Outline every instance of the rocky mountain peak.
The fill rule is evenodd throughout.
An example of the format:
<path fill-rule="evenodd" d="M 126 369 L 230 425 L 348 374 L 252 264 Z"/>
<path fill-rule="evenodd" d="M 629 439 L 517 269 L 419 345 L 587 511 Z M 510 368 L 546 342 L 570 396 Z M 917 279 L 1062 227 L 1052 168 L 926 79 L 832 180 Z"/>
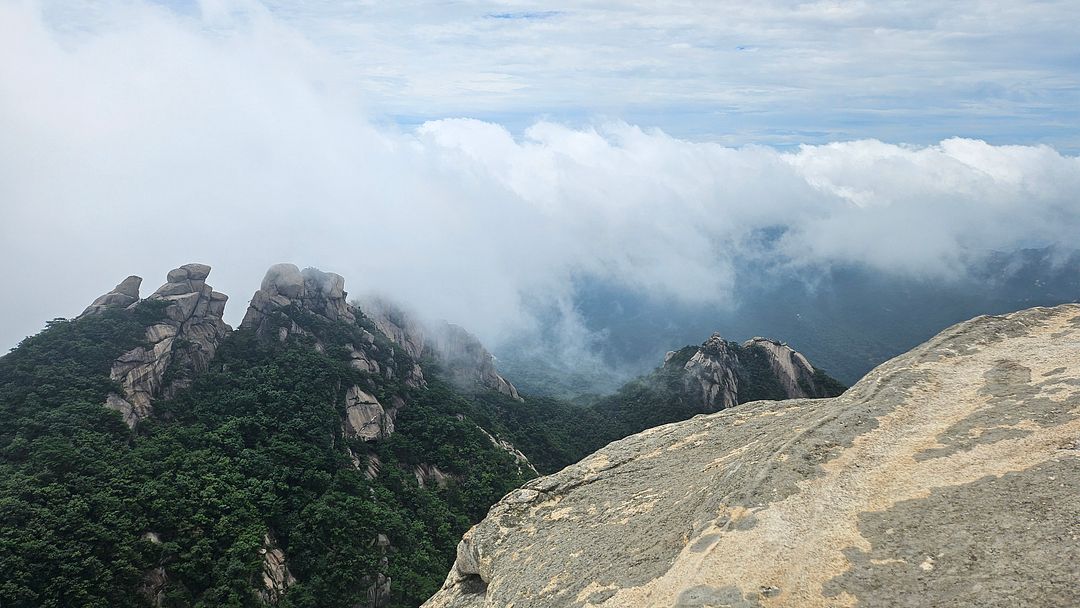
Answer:
<path fill-rule="evenodd" d="M 283 263 L 270 266 L 259 288 L 252 297 L 249 307 L 241 324 L 241 328 L 252 328 L 262 332 L 267 318 L 273 311 L 291 306 L 323 317 L 330 320 L 354 321 L 355 317 L 346 301 L 347 294 L 344 290 L 344 279 L 341 275 L 326 272 L 313 268 L 306 268 L 302 271 L 294 264 Z"/>
<path fill-rule="evenodd" d="M 79 316 L 84 316 L 98 313 L 110 308 L 125 308 L 134 304 L 140 297 L 139 292 L 142 281 L 140 276 L 130 275 L 110 291 L 94 300 Z"/>
<path fill-rule="evenodd" d="M 481 387 L 502 393 L 520 401 L 521 397 L 514 385 L 498 373 L 494 357 L 476 337 L 460 326 L 443 321 L 430 326 L 422 323 L 399 306 L 383 298 L 370 297 L 359 303 L 363 312 L 389 339 L 402 346 L 409 355 L 418 360 L 425 356 L 429 356 L 442 366 L 451 380 L 460 387 L 467 389 Z"/>
<path fill-rule="evenodd" d="M 789 398 L 817 397 L 822 395 L 813 394 L 813 387 L 815 383 L 815 369 L 804 355 L 796 351 L 783 342 L 760 337 L 755 337 L 742 344 L 743 349 L 748 350 L 755 349 L 764 354 L 768 361 L 771 369 Z"/>
<path fill-rule="evenodd" d="M 718 333 L 714 333 L 698 347 L 687 347 L 678 351 L 669 352 L 665 358 L 665 366 L 681 366 L 686 372 L 685 381 L 688 391 L 702 402 L 702 411 L 709 412 L 727 408 L 749 400 L 762 398 L 781 399 L 831 396 L 835 387 L 820 385 L 829 378 L 819 376 L 806 357 L 782 342 L 768 338 L 756 337 L 741 344 L 727 341 Z"/>
<path fill-rule="evenodd" d="M 731 407 L 739 403 L 739 384 L 737 376 L 739 365 L 738 356 L 725 340 L 717 333 L 713 333 L 698 349 L 683 366 L 688 373 L 686 379 L 687 386 L 695 391 L 703 403 L 705 411 L 714 411 Z"/>
<path fill-rule="evenodd" d="M 98 299 L 83 314 L 94 314 L 106 308 L 118 307 L 130 299 L 129 307 L 151 301 L 164 302 L 164 318 L 145 328 L 146 345 L 135 348 L 123 354 L 113 363 L 110 374 L 111 379 L 120 383 L 122 394 L 110 394 L 105 406 L 120 411 L 126 423 L 131 427 L 151 413 L 153 398 L 171 396 L 176 390 L 190 385 L 194 375 L 206 370 L 221 340 L 231 329 L 222 319 L 228 296 L 214 290 L 205 282 L 211 270 L 206 264 L 191 263 L 172 270 L 167 275 L 167 282 L 144 300 L 137 299 L 142 278 L 130 276 L 112 291 Z M 165 385 L 166 370 L 171 370 L 171 381 Z"/>

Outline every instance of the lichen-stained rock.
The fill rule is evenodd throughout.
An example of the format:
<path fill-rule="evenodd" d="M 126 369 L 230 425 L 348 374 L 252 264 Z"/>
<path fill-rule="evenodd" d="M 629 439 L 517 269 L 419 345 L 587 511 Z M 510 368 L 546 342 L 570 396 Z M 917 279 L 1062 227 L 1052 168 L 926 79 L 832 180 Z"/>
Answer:
<path fill-rule="evenodd" d="M 168 273 L 166 282 L 145 300 L 165 302 L 165 318 L 145 329 L 146 344 L 126 352 L 113 363 L 109 376 L 121 386 L 122 394 L 109 394 L 105 406 L 120 412 L 125 422 L 132 427 L 152 412 L 152 399 L 171 396 L 175 391 L 190 385 L 194 375 L 206 370 L 220 342 L 231 329 L 222 319 L 227 296 L 214 291 L 205 282 L 211 268 L 203 264 L 187 264 Z M 109 293 L 120 293 L 126 297 L 134 294 L 135 300 L 130 305 L 138 304 L 138 287 L 142 280 L 137 277 L 130 277 Z M 166 385 L 166 371 L 172 369 L 172 380 Z M 92 305 L 88 311 L 95 308 L 105 295 Z"/>
<path fill-rule="evenodd" d="M 786 606 L 803 608 L 857 606 L 1080 606 L 1080 414 L 1080 305 L 1064 305 L 972 320 L 952 327 L 906 354 L 880 366 L 839 398 L 756 402 L 645 431 L 612 444 L 556 474 L 534 480 L 504 498 L 461 540 L 455 565 L 442 590 L 424 605 L 428 608 L 504 607 Z"/>

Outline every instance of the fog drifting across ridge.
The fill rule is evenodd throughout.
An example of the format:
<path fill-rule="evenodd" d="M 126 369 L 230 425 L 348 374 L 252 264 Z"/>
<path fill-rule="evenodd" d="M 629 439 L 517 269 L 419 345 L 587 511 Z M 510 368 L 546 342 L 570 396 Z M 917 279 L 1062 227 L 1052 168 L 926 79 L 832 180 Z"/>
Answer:
<path fill-rule="evenodd" d="M 541 120 L 516 137 L 499 124 L 455 117 L 404 131 L 363 113 L 364 91 L 351 88 L 337 59 L 257 9 L 238 26 L 217 28 L 212 17 L 184 17 L 158 7 L 126 4 L 92 27 L 60 32 L 28 4 L 3 4 L 0 8 L 0 267 L 4 280 L 0 344 L 10 347 L 54 316 L 71 316 L 130 273 L 144 276 L 143 296 L 159 285 L 168 269 L 193 260 L 214 266 L 209 282 L 232 297 L 226 315 L 235 325 L 269 264 L 285 261 L 343 274 L 350 293 L 377 291 L 404 302 L 425 316 L 449 319 L 474 332 L 488 345 L 537 328 L 538 313 L 565 320 L 560 339 L 574 343 L 584 332 L 572 309 L 576 283 L 592 278 L 695 304 L 731 305 L 737 292 L 734 265 L 750 262 L 810 269 L 860 262 L 880 271 L 950 279 L 983 251 L 1072 241 L 1080 231 L 1080 159 L 1044 146 L 994 146 L 971 139 L 950 139 L 931 146 L 905 146 L 869 140 L 800 147 L 793 151 L 692 142 L 618 121 L 600 121 L 583 129 Z"/>

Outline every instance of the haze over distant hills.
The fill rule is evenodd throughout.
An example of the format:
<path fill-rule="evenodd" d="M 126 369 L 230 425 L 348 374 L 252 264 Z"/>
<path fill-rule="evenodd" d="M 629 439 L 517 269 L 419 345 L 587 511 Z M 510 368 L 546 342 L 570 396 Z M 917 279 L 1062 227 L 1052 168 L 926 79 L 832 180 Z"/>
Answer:
<path fill-rule="evenodd" d="M 511 344 L 497 351 L 502 369 L 522 386 L 540 395 L 551 390 L 568 394 L 608 388 L 648 367 L 662 353 L 709 331 L 719 331 L 729 339 L 742 340 L 759 334 L 780 335 L 844 383 L 852 384 L 873 367 L 915 346 L 949 325 L 980 314 L 996 314 L 1033 306 L 1046 306 L 1080 301 L 1080 252 L 1062 247 L 990 253 L 955 277 L 923 278 L 882 272 L 854 264 L 804 272 L 778 269 L 751 262 L 739 267 L 731 306 L 689 306 L 669 298 L 649 297 L 609 283 L 585 283 L 574 305 L 587 329 L 595 335 L 595 358 L 583 357 L 567 365 L 524 344 Z"/>

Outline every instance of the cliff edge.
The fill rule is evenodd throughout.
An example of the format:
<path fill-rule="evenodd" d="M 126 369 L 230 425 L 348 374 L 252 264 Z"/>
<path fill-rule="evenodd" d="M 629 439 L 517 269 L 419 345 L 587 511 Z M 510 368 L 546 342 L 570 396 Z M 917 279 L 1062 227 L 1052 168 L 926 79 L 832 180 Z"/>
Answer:
<path fill-rule="evenodd" d="M 881 365 L 839 398 L 756 402 L 645 431 L 612 444 L 556 474 L 534 480 L 503 498 L 460 542 L 455 564 L 441 591 L 423 605 L 428 608 L 470 608 L 483 606 L 732 607 L 921 606 L 1080 606 L 1077 566 L 1080 559 L 1080 365 L 1080 305 L 1064 305 L 976 319 L 951 327 L 921 346 Z"/>

